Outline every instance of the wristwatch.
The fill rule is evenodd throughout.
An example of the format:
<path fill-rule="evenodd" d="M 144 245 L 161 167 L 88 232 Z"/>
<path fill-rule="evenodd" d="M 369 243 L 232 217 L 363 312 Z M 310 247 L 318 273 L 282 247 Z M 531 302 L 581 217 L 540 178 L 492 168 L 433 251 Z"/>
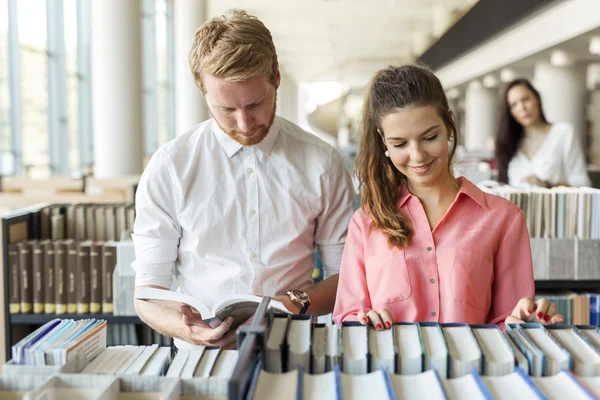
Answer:
<path fill-rule="evenodd" d="M 305 314 L 307 310 L 311 303 L 308 295 L 302 290 L 295 289 L 293 290 L 289 290 L 287 293 L 291 300 L 301 308 L 299 314 Z"/>

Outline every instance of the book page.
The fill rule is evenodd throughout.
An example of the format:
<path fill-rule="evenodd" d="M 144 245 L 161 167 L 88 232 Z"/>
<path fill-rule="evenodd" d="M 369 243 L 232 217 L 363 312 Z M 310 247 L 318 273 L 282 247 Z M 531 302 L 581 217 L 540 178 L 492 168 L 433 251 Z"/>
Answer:
<path fill-rule="evenodd" d="M 485 385 L 494 399 L 504 400 L 529 400 L 538 398 L 537 394 L 534 390 L 524 379 L 520 374 L 514 372 L 508 375 L 498 376 L 483 376 L 482 379 Z"/>
<path fill-rule="evenodd" d="M 442 384 L 447 396 L 448 400 L 460 400 L 464 399 L 475 400 L 485 400 L 486 396 L 482 392 L 475 379 L 473 374 L 469 374 L 456 378 L 442 380 Z"/>
<path fill-rule="evenodd" d="M 321 374 L 304 374 L 302 378 L 302 400 L 326 400 L 330 399 L 332 400 L 337 399 L 336 384 L 336 371 L 331 371 Z"/>
<path fill-rule="evenodd" d="M 296 399 L 297 388 L 298 384 L 298 370 L 294 370 L 286 373 L 280 373 L 276 374 L 261 370 L 259 374 L 253 398 L 256 399 L 267 400 Z"/>
<path fill-rule="evenodd" d="M 408 375 L 390 375 L 390 379 L 396 396 L 399 399 L 425 399 L 429 400 L 444 399 L 444 392 L 437 375 L 434 370 L 429 370 L 418 374 Z"/>
<path fill-rule="evenodd" d="M 341 397 L 345 400 L 383 399 L 394 399 L 388 391 L 388 386 L 386 383 L 383 371 L 379 370 L 378 371 L 360 375 L 349 375 L 345 373 L 341 374 Z"/>
<path fill-rule="evenodd" d="M 542 393 L 550 399 L 588 400 L 590 399 L 590 396 L 583 390 L 581 386 L 576 383 L 566 372 L 562 371 L 556 375 L 545 377 L 532 377 L 532 380 Z"/>

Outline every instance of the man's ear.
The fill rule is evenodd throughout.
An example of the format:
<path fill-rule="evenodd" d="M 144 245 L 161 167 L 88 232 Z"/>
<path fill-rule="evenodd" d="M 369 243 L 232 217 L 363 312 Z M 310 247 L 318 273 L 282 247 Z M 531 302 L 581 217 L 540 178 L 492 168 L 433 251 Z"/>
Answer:
<path fill-rule="evenodd" d="M 278 89 L 280 85 L 281 77 L 279 69 L 277 69 L 276 77 L 276 81 L 275 83 L 276 89 Z"/>

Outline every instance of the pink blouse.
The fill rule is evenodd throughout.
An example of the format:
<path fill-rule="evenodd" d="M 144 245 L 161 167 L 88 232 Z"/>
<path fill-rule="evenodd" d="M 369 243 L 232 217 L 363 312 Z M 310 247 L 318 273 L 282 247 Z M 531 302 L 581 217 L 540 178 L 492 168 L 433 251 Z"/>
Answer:
<path fill-rule="evenodd" d="M 414 231 L 409 247 L 402 250 L 396 248 L 390 249 L 385 235 L 377 230 L 369 232 L 370 220 L 361 209 L 357 210 L 351 220 L 342 260 L 333 318 L 338 325 L 343 321 L 356 321 L 359 310 L 388 309 L 395 322 L 462 322 L 472 324 L 497 324 L 504 330 L 504 322 L 522 297 L 533 298 L 535 292 L 529 236 L 523 213 L 515 204 L 503 198 L 483 192 L 466 178 L 459 178 L 461 186 L 456 199 L 432 232 L 420 200 L 403 187 L 399 203 L 401 213 L 410 220 Z"/>

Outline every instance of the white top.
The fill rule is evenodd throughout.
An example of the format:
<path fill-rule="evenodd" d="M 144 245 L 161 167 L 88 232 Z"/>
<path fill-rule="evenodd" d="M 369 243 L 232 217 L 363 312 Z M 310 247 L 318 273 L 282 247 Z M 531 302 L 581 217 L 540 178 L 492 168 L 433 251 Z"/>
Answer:
<path fill-rule="evenodd" d="M 221 130 L 213 119 L 198 125 L 190 131 L 161 147 L 150 160 L 140 180 L 136 194 L 136 215 L 133 238 L 137 260 L 131 265 L 136 272 L 136 286 L 151 284 L 171 288 L 173 273 L 182 293 L 198 297 L 209 307 L 233 294 L 280 295 L 293 288 L 302 289 L 312 285 L 312 272 L 315 265 L 314 251 L 317 244 L 327 274 L 338 273 L 349 221 L 354 211 L 355 195 L 351 180 L 338 151 L 318 138 L 277 116 L 265 139 L 255 146 L 242 146 Z"/>
<path fill-rule="evenodd" d="M 591 182 L 587 172 L 585 160 L 580 141 L 575 135 L 572 125 L 564 122 L 552 125 L 544 141 L 531 160 L 519 149 L 508 165 L 508 184 L 514 187 L 527 187 L 531 185 L 523 181 L 528 175 L 535 175 L 540 179 L 555 184 L 560 183 L 567 183 L 571 186 L 590 186 Z"/>

